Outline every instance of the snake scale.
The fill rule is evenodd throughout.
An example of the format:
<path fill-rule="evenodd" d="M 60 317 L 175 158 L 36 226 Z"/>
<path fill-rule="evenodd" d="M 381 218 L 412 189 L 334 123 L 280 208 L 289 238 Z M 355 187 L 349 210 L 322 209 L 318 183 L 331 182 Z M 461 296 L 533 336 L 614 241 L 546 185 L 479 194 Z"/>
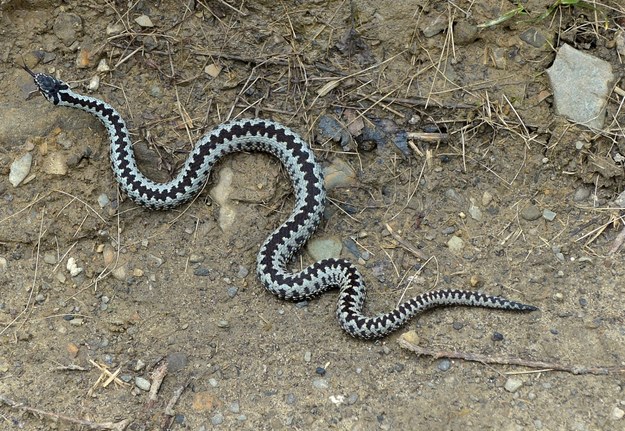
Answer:
<path fill-rule="evenodd" d="M 165 183 L 157 183 L 144 176 L 138 169 L 126 124 L 118 112 L 109 104 L 101 100 L 74 92 L 68 84 L 50 75 L 34 72 L 23 66 L 32 77 L 40 93 L 54 105 L 75 108 L 95 116 L 106 128 L 110 142 L 110 159 L 114 175 L 124 193 L 138 204 L 151 209 L 167 209 L 186 203 L 196 195 L 208 179 L 214 165 L 227 154 L 245 151 L 263 152 L 271 154 L 280 160 L 291 180 L 295 197 L 295 206 L 287 220 L 271 233 L 262 245 L 257 257 L 257 274 L 262 284 L 268 291 L 282 299 L 299 301 L 316 296 L 332 288 L 339 288 L 339 293 L 336 314 L 341 327 L 352 336 L 364 339 L 374 339 L 383 337 L 403 326 L 412 318 L 427 309 L 439 306 L 452 305 L 472 306 L 519 311 L 534 311 L 536 307 L 499 297 L 466 290 L 444 289 L 427 292 L 402 303 L 390 312 L 369 316 L 363 313 L 366 291 L 364 280 L 357 268 L 347 260 L 331 258 L 318 261 L 298 272 L 292 272 L 286 267 L 320 224 L 325 206 L 326 195 L 321 168 L 308 144 L 295 132 L 276 122 L 258 118 L 233 121 L 221 124 L 201 137 L 174 179 Z"/>

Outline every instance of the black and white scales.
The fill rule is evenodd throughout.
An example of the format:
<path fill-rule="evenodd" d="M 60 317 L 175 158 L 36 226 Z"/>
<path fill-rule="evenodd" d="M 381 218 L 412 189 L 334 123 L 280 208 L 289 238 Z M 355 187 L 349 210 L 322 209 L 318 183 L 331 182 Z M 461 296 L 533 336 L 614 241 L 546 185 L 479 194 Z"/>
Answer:
<path fill-rule="evenodd" d="M 330 289 L 339 288 L 339 293 L 336 314 L 341 327 L 352 336 L 367 339 L 383 337 L 396 330 L 422 311 L 438 306 L 455 305 L 473 306 L 518 311 L 534 311 L 536 307 L 473 291 L 445 289 L 424 293 L 401 304 L 391 311 L 373 316 L 363 314 L 366 291 L 364 280 L 356 267 L 345 259 L 326 259 L 315 263 L 298 272 L 289 272 L 287 265 L 315 231 L 321 221 L 325 205 L 326 194 L 321 169 L 308 145 L 297 133 L 274 121 L 257 118 L 233 121 L 218 125 L 199 140 L 174 179 L 166 183 L 157 183 L 144 176 L 138 169 L 128 131 L 124 121 L 116 110 L 104 101 L 75 93 L 68 84 L 49 75 L 34 72 L 24 67 L 30 73 L 43 96 L 55 105 L 80 109 L 97 117 L 107 130 L 110 141 L 110 159 L 114 175 L 121 188 L 133 201 L 147 208 L 163 210 L 183 204 L 193 198 L 209 178 L 212 168 L 222 157 L 235 152 L 252 151 L 269 153 L 279 159 L 289 174 L 295 195 L 295 206 L 289 218 L 269 235 L 261 247 L 257 257 L 257 274 L 263 286 L 274 295 L 286 300 L 299 301 L 316 296 Z"/>

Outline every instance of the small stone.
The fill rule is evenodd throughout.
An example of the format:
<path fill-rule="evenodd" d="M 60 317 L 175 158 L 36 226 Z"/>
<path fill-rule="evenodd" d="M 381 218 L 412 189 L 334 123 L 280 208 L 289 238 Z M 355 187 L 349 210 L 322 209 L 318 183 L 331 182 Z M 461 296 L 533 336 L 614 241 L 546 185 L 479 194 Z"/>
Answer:
<path fill-rule="evenodd" d="M 547 42 L 547 38 L 535 28 L 530 28 L 519 34 L 519 38 L 530 45 L 536 48 L 540 48 L 544 46 Z"/>
<path fill-rule="evenodd" d="M 315 371 L 316 373 L 317 374 L 323 377 L 326 373 L 326 369 L 323 367 L 317 367 Z"/>
<path fill-rule="evenodd" d="M 480 209 L 476 204 L 474 199 L 470 197 L 470 205 L 468 211 L 472 219 L 476 220 L 477 221 L 481 221 L 482 219 L 482 213 Z"/>
<path fill-rule="evenodd" d="M 194 264 L 203 262 L 205 259 L 206 258 L 202 255 L 198 254 L 191 254 L 189 257 L 189 263 Z"/>
<path fill-rule="evenodd" d="M 107 36 L 111 36 L 119 34 L 124 30 L 124 26 L 122 24 L 118 23 L 112 23 L 107 25 L 106 32 Z"/>
<path fill-rule="evenodd" d="M 591 190 L 585 187 L 580 187 L 575 191 L 573 199 L 575 202 L 579 202 L 587 200 L 590 196 L 591 192 Z"/>
<path fill-rule="evenodd" d="M 45 300 L 46 298 L 44 294 L 41 293 L 37 294 L 35 298 L 35 301 L 37 304 L 41 304 L 46 301 Z"/>
<path fill-rule="evenodd" d="M 107 59 L 101 59 L 99 62 L 97 68 L 96 66 L 96 71 L 101 73 L 108 72 L 111 70 L 106 60 Z"/>
<path fill-rule="evenodd" d="M 529 205 L 522 210 L 520 214 L 523 219 L 529 221 L 534 221 L 538 219 L 542 216 L 542 213 L 538 207 L 534 205 Z"/>
<path fill-rule="evenodd" d="M 30 171 L 32 163 L 32 153 L 26 153 L 12 163 L 10 167 L 9 180 L 13 187 L 17 187 L 28 175 Z"/>
<path fill-rule="evenodd" d="M 505 340 L 504 339 L 504 335 L 498 332 L 494 332 L 492 336 L 492 340 L 497 342 Z"/>
<path fill-rule="evenodd" d="M 151 20 L 147 15 L 141 15 L 134 20 L 139 26 L 143 27 L 154 27 L 154 25 Z"/>
<path fill-rule="evenodd" d="M 187 366 L 188 362 L 188 357 L 185 353 L 179 352 L 174 352 L 167 355 L 168 371 L 171 373 L 179 371 L 183 369 Z"/>
<path fill-rule="evenodd" d="M 208 381 L 209 385 L 211 385 L 213 387 L 218 387 L 219 385 L 218 381 L 214 378 L 209 378 Z"/>
<path fill-rule="evenodd" d="M 197 276 L 203 276 L 201 277 L 209 276 L 210 272 L 211 271 L 207 268 L 199 267 L 201 268 L 196 268 L 193 273 Z"/>
<path fill-rule="evenodd" d="M 227 288 L 227 293 L 230 298 L 234 298 L 237 294 L 238 290 L 238 288 L 233 286 Z"/>
<path fill-rule="evenodd" d="M 459 237 L 454 235 L 448 240 L 447 245 L 449 249 L 452 253 L 458 254 L 463 250 L 464 246 L 464 241 L 460 238 Z"/>
<path fill-rule="evenodd" d="M 402 339 L 409 344 L 414 345 L 418 345 L 420 340 L 420 339 L 416 331 L 412 330 L 411 330 L 402 334 L 400 337 Z"/>
<path fill-rule="evenodd" d="M 440 371 L 447 371 L 449 370 L 451 366 L 451 362 L 449 359 L 445 358 L 438 362 L 437 367 Z"/>
<path fill-rule="evenodd" d="M 48 252 L 49 253 L 45 253 L 43 259 L 46 264 L 52 265 L 56 265 L 58 261 L 56 256 L 54 253 Z"/>
<path fill-rule="evenodd" d="M 512 378 L 508 378 L 504 385 L 504 389 L 509 392 L 512 393 L 516 392 L 523 384 L 523 381 L 519 379 L 511 377 Z"/>
<path fill-rule="evenodd" d="M 311 361 L 312 353 L 310 351 L 306 351 L 304 354 L 304 360 L 305 362 L 309 362 Z"/>
<path fill-rule="evenodd" d="M 296 401 L 296 397 L 294 394 L 290 393 L 286 395 L 285 402 L 290 405 L 294 404 Z"/>
<path fill-rule="evenodd" d="M 211 424 L 215 426 L 218 425 L 222 424 L 224 420 L 224 417 L 222 413 L 218 412 L 216 414 L 211 417 Z"/>
<path fill-rule="evenodd" d="M 241 279 L 246 278 L 249 273 L 249 269 L 244 266 L 240 265 L 236 276 Z"/>
<path fill-rule="evenodd" d="M 235 401 L 230 404 L 229 409 L 232 413 L 236 413 L 235 414 L 240 412 L 240 405 L 238 401 Z"/>
<path fill-rule="evenodd" d="M 348 163 L 340 159 L 335 159 L 332 163 L 324 169 L 324 182 L 326 186 L 326 189 L 330 190 L 341 187 L 349 187 L 355 184 L 356 180 L 356 173 Z"/>
<path fill-rule="evenodd" d="M 215 64 L 210 64 L 205 67 L 204 72 L 210 76 L 210 77 L 215 78 L 219 75 L 222 69 L 222 66 Z"/>
<path fill-rule="evenodd" d="M 623 418 L 625 415 L 625 411 L 622 409 L 618 407 L 614 407 L 611 413 L 611 419 L 615 420 L 619 420 Z"/>
<path fill-rule="evenodd" d="M 548 221 L 553 221 L 555 218 L 557 214 L 554 212 L 550 210 L 546 209 L 544 209 L 542 214 L 543 218 L 547 220 Z"/>
<path fill-rule="evenodd" d="M 146 364 L 140 359 L 138 359 L 134 367 L 134 371 L 140 371 L 144 368 Z"/>
<path fill-rule="evenodd" d="M 96 75 L 91 78 L 87 88 L 89 88 L 87 89 L 92 92 L 98 90 L 100 83 L 100 77 L 97 75 Z"/>
<path fill-rule="evenodd" d="M 103 208 L 109 205 L 110 204 L 110 200 L 107 195 L 103 193 L 98 196 L 98 206 L 99 204 L 100 208 Z"/>
<path fill-rule="evenodd" d="M 151 386 L 151 383 L 146 379 L 142 377 L 138 376 L 136 377 L 135 378 L 135 386 L 140 389 L 144 391 L 149 391 Z"/>
<path fill-rule="evenodd" d="M 223 319 L 218 321 L 217 326 L 220 328 L 228 328 L 229 326 L 229 322 L 227 320 L 223 320 Z"/>
<path fill-rule="evenodd" d="M 449 22 L 446 14 L 440 14 L 434 18 L 427 20 L 427 26 L 421 30 L 426 38 L 432 37 L 444 31 L 448 26 Z"/>
<path fill-rule="evenodd" d="M 82 326 L 84 322 L 84 319 L 80 318 L 71 318 L 73 319 L 69 320 L 69 324 L 73 326 Z"/>
<path fill-rule="evenodd" d="M 111 274 L 116 280 L 121 281 L 125 281 L 127 276 L 126 265 L 121 265 L 111 271 Z"/>
<path fill-rule="evenodd" d="M 487 207 L 492 201 L 494 197 L 493 196 L 490 192 L 486 191 L 485 191 L 482 196 L 481 202 L 484 207 Z"/>

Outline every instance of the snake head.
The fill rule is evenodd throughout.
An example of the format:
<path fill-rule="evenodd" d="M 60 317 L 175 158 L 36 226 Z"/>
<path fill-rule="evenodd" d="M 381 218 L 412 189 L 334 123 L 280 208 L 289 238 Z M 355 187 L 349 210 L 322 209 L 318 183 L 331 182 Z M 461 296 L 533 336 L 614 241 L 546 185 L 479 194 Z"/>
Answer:
<path fill-rule="evenodd" d="M 31 75 L 40 93 L 49 101 L 56 105 L 60 102 L 59 92 L 63 90 L 69 90 L 69 86 L 64 82 L 44 73 L 35 73 L 25 65 L 22 65 L 22 68 Z"/>

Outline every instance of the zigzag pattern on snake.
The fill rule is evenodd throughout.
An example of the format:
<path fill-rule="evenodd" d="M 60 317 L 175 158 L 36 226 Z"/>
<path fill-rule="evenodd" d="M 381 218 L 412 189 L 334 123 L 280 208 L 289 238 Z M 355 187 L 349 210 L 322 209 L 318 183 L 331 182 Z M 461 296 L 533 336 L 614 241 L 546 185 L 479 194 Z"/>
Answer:
<path fill-rule="evenodd" d="M 138 169 L 128 131 L 124 121 L 118 112 L 104 101 L 75 93 L 68 84 L 49 75 L 34 72 L 24 67 L 33 78 L 38 89 L 46 99 L 54 104 L 83 110 L 97 117 L 107 130 L 110 141 L 110 159 L 114 175 L 122 190 L 136 203 L 151 209 L 168 209 L 189 201 L 197 194 L 208 179 L 214 165 L 223 157 L 233 152 L 252 151 L 271 153 L 283 164 L 291 180 L 295 197 L 295 206 L 289 218 L 269 235 L 261 247 L 257 257 L 257 274 L 263 286 L 271 293 L 283 299 L 298 301 L 316 296 L 332 288 L 339 288 L 339 293 L 336 314 L 341 327 L 352 336 L 367 339 L 384 337 L 402 326 L 419 313 L 433 307 L 449 305 L 463 305 L 519 311 L 534 311 L 536 307 L 473 291 L 445 289 L 424 293 L 401 304 L 392 311 L 369 317 L 363 313 L 366 291 L 365 283 L 357 268 L 346 259 L 326 259 L 315 263 L 298 272 L 289 272 L 287 265 L 315 231 L 321 221 L 326 199 L 322 170 L 309 146 L 298 134 L 276 122 L 257 118 L 233 121 L 218 125 L 199 140 L 174 179 L 166 183 L 157 183 L 144 176 Z"/>

